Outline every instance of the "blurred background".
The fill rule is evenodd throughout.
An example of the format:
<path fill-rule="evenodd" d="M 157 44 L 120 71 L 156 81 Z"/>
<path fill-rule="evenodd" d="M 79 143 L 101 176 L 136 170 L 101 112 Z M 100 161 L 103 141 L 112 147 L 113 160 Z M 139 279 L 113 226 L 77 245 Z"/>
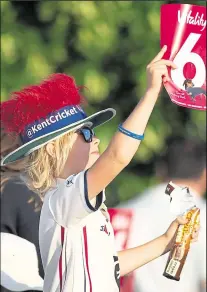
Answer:
<path fill-rule="evenodd" d="M 145 91 L 146 84 L 145 71 L 146 65 L 159 50 L 160 6 L 166 1 L 14 1 L 1 1 L 2 18 L 1 22 L 1 94 L 2 100 L 7 99 L 10 92 L 33 83 L 37 83 L 43 78 L 54 72 L 64 72 L 74 76 L 78 85 L 85 85 L 88 89 L 83 92 L 89 101 L 88 114 L 108 107 L 114 107 L 117 111 L 117 117 L 103 127 L 100 133 L 97 128 L 97 134 L 101 139 L 101 151 L 104 150 L 116 129 L 119 122 L 125 119 Z M 206 116 L 205 112 L 186 109 L 172 103 L 164 89 L 152 115 L 145 134 L 145 138 L 130 166 L 118 176 L 108 189 L 108 205 L 113 206 L 122 201 L 130 198 L 156 182 L 154 175 L 155 160 L 165 149 L 167 137 L 171 135 L 194 136 L 206 139 Z M 196 4 L 204 4 L 204 1 L 196 1 Z"/>
<path fill-rule="evenodd" d="M 88 88 L 82 91 L 89 103 L 86 109 L 89 114 L 111 106 L 117 110 L 117 116 L 109 123 L 96 130 L 96 134 L 101 140 L 100 148 L 101 152 L 105 150 L 119 123 L 124 120 L 145 92 L 146 84 L 145 67 L 160 49 L 160 8 L 163 3 L 187 3 L 199 5 L 205 5 L 205 1 L 194 1 L 49 1 L 1 1 L 1 101 L 7 100 L 12 91 L 18 90 L 27 85 L 38 83 L 52 73 L 59 72 L 74 76 L 77 84 Z M 187 109 L 173 104 L 164 88 L 148 124 L 144 138 L 132 162 L 110 185 L 107 189 L 107 206 L 111 208 L 118 206 L 130 207 L 135 205 L 135 201 L 131 201 L 131 205 L 126 204 L 131 199 L 141 197 L 143 191 L 159 186 L 166 175 L 162 159 L 162 155 L 168 152 L 169 141 L 176 141 L 176 137 L 189 138 L 206 143 L 206 112 Z M 14 198 L 9 199 L 9 192 L 18 200 L 16 192 L 29 192 L 24 190 L 17 190 L 16 185 L 14 190 L 8 191 L 3 202 L 4 210 L 5 226 L 1 227 L 1 232 L 12 233 L 7 221 L 9 222 L 14 213 L 9 207 Z M 187 149 L 175 148 L 175 158 L 177 149 L 180 149 L 178 160 L 182 160 L 182 151 L 194 147 L 192 167 L 196 166 L 198 148 L 192 144 L 179 144 Z M 37 225 L 35 231 L 34 240 L 29 237 L 13 232 L 17 235 L 35 243 L 38 252 L 38 228 L 39 212 L 36 218 L 31 218 Z M 140 287 L 137 291 L 152 292 L 156 291 L 163 292 L 166 288 L 155 290 L 150 287 L 150 283 L 147 279 L 144 283 L 144 291 Z M 186 285 L 185 290 L 180 286 L 180 290 L 172 287 L 174 291 L 191 292 L 204 291 L 205 287 L 202 283 L 202 287 L 190 290 Z M 159 268 L 152 267 L 152 275 L 156 269 L 161 277 L 166 258 Z M 188 165 L 188 155 L 185 155 L 185 164 L 182 175 L 185 179 L 185 170 Z M 145 203 L 146 208 L 152 202 L 150 195 L 146 193 L 148 199 Z M 22 204 L 22 214 L 26 214 L 29 218 L 31 210 L 26 213 Z M 201 185 L 204 180 L 202 168 L 200 173 Z M 197 270 L 201 269 L 201 260 L 196 265 Z M 192 277 L 186 271 L 186 279 L 193 278 L 194 273 Z M 203 240 L 204 248 L 199 250 L 206 250 L 206 241 Z M 194 183 L 195 170 L 190 182 Z M 206 189 L 202 184 L 201 196 Z M 156 226 L 164 221 L 162 216 Z M 124 291 L 130 292 L 129 284 Z M 151 218 L 153 222 L 159 216 L 155 213 L 155 219 Z M 137 226 L 136 222 L 134 231 L 136 235 Z M 196 261 L 199 255 L 196 250 Z M 28 194 L 24 196 L 26 203 Z M 141 221 L 147 222 L 143 216 Z M 35 225 L 31 223 L 28 228 Z M 182 280 L 185 284 L 189 281 Z M 15 206 L 16 210 L 20 208 Z"/>

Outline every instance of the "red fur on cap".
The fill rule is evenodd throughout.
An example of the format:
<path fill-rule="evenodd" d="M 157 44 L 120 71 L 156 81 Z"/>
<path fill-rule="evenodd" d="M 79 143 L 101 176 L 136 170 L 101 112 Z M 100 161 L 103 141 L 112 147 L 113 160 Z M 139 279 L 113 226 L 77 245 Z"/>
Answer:
<path fill-rule="evenodd" d="M 13 132 L 18 134 L 22 132 L 27 125 L 41 118 L 46 118 L 47 115 L 65 106 L 70 105 L 79 105 L 82 101 L 82 97 L 79 92 L 80 88 L 76 86 L 75 81 L 72 77 L 68 76 L 65 74 L 58 73 L 50 76 L 39 85 L 35 85 L 26 87 L 22 90 L 11 94 L 11 99 L 2 103 L 1 104 L 1 121 L 4 128 L 6 132 Z"/>

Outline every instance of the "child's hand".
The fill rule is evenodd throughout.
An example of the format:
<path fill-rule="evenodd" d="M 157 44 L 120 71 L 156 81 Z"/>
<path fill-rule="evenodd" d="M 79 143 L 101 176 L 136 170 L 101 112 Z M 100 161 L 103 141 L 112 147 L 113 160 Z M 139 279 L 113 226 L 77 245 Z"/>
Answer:
<path fill-rule="evenodd" d="M 154 91 L 155 93 L 159 93 L 161 89 L 162 83 L 162 79 L 164 83 L 165 82 L 170 80 L 168 73 L 167 66 L 171 67 L 171 68 L 175 69 L 178 67 L 172 62 L 173 61 L 161 59 L 165 53 L 167 49 L 167 46 L 163 46 L 163 47 L 159 53 L 157 55 L 151 62 L 147 67 L 147 90 Z"/>
<path fill-rule="evenodd" d="M 188 219 L 186 219 L 183 217 L 177 217 L 177 219 L 173 221 L 164 235 L 166 242 L 166 251 L 164 252 L 168 252 L 172 247 L 174 243 L 175 238 L 177 229 L 179 225 L 186 224 L 188 221 Z M 196 225 L 198 226 L 195 226 L 192 236 L 192 238 L 191 242 L 194 242 L 198 240 L 199 231 L 200 227 L 200 225 Z"/>

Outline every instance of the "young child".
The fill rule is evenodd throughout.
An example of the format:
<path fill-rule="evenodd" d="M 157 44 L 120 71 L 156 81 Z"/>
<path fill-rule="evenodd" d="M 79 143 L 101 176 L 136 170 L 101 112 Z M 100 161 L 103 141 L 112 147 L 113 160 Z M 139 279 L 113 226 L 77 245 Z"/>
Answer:
<path fill-rule="evenodd" d="M 14 98 L 2 104 L 1 114 L 2 122 L 7 131 L 18 133 L 23 145 L 2 158 L 2 166 L 27 156 L 26 174 L 31 187 L 38 192 L 44 200 L 40 219 L 39 238 L 41 254 L 45 273 L 44 286 L 44 292 L 119 292 L 119 278 L 169 251 L 172 245 L 173 237 L 179 224 L 187 223 L 183 218 L 177 218 L 161 236 L 143 245 L 117 253 L 114 246 L 114 237 L 113 232 L 104 203 L 105 199 L 104 189 L 130 162 L 138 148 L 140 142 L 144 137 L 144 131 L 151 113 L 157 100 L 163 81 L 169 80 L 167 66 L 176 67 L 171 61 L 161 59 L 167 49 L 165 45 L 158 54 L 147 67 L 147 89 L 143 97 L 124 123 L 119 125 L 118 129 L 105 152 L 100 156 L 98 147 L 100 141 L 94 134 L 93 129 L 111 119 L 115 114 L 115 110 L 110 108 L 99 112 L 87 117 L 80 106 L 81 100 L 79 89 L 72 78 L 63 74 L 56 74 L 38 86 L 30 86 L 19 92 L 14 93 Z M 196 241 L 198 234 L 198 227 L 193 236 Z"/>

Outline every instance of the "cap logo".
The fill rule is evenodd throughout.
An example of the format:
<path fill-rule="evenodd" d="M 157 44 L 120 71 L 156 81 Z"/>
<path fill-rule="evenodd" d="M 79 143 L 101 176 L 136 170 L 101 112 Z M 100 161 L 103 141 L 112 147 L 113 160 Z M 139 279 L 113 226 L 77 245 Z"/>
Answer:
<path fill-rule="evenodd" d="M 37 120 L 27 126 L 22 136 L 23 143 L 26 143 L 44 135 L 48 134 L 52 132 L 60 129 L 60 130 L 64 127 L 84 119 L 87 117 L 85 113 L 81 107 L 79 106 L 67 106 L 55 112 L 54 112 L 49 115 L 44 119 Z"/>

